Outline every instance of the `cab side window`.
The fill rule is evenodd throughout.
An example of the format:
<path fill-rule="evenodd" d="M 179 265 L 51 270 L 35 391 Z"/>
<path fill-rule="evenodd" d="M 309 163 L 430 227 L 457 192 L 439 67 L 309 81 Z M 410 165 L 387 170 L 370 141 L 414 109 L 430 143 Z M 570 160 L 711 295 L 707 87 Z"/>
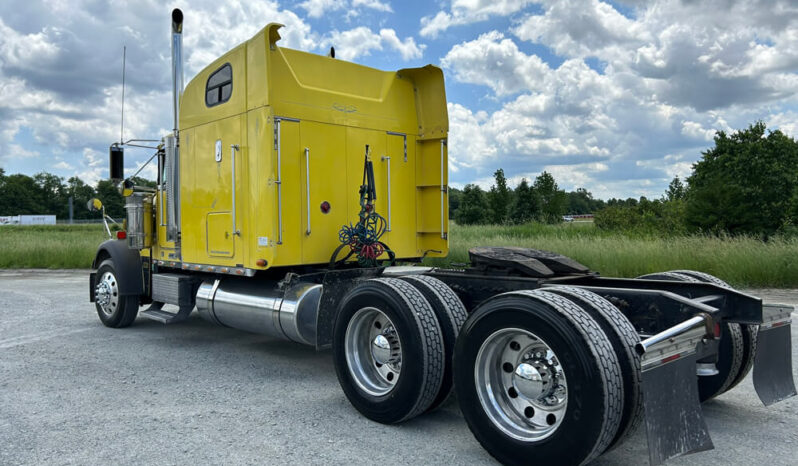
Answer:
<path fill-rule="evenodd" d="M 206 106 L 210 107 L 224 103 L 230 99 L 232 92 L 232 68 L 229 63 L 224 65 L 210 75 L 207 82 L 205 97 Z"/>

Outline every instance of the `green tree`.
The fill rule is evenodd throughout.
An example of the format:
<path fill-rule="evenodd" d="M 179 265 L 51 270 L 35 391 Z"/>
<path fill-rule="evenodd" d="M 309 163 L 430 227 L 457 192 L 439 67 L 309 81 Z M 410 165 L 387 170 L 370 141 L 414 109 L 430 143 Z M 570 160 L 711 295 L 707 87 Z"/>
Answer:
<path fill-rule="evenodd" d="M 94 216 L 86 207 L 89 200 L 95 197 L 95 192 L 94 188 L 86 184 L 79 178 L 73 176 L 67 180 L 66 189 L 66 197 L 73 197 L 74 213 L 74 219 L 83 219 L 94 218 Z"/>
<path fill-rule="evenodd" d="M 3 177 L 2 188 L 0 191 L 0 215 L 20 215 L 41 214 L 50 213 L 45 210 L 43 202 L 44 197 L 42 191 L 34 179 L 26 175 L 20 174 L 16 174 Z"/>
<path fill-rule="evenodd" d="M 488 205 L 486 200 L 484 191 L 478 186 L 474 184 L 468 184 L 463 189 L 459 207 L 457 211 L 455 219 L 458 223 L 463 225 L 476 224 L 483 224 L 489 222 L 489 214 Z"/>
<path fill-rule="evenodd" d="M 594 198 L 591 192 L 583 188 L 578 188 L 577 190 L 566 194 L 567 200 L 567 204 L 566 213 L 571 214 L 588 214 L 593 213 L 603 208 L 605 204 L 602 200 Z"/>
<path fill-rule="evenodd" d="M 100 180 L 97 185 L 96 190 L 97 197 L 99 198 L 105 207 L 106 213 L 114 219 L 124 218 L 126 214 L 124 209 L 125 201 L 117 186 L 109 180 Z"/>
<path fill-rule="evenodd" d="M 458 189 L 453 187 L 449 187 L 448 190 L 449 212 L 449 219 L 454 219 L 457 211 L 459 207 L 462 196 L 462 191 Z"/>
<path fill-rule="evenodd" d="M 503 170 L 500 168 L 494 173 L 495 183 L 491 188 L 487 195 L 490 209 L 490 221 L 494 224 L 503 224 L 507 222 L 512 200 L 512 193 L 508 186 Z"/>
<path fill-rule="evenodd" d="M 670 183 L 667 190 L 665 195 L 665 199 L 669 201 L 683 200 L 685 196 L 686 192 L 686 187 L 677 175 Z"/>
<path fill-rule="evenodd" d="M 548 223 L 557 223 L 562 221 L 562 217 L 565 213 L 567 206 L 566 204 L 567 200 L 565 192 L 559 188 L 552 175 L 545 171 L 535 179 L 533 187 L 540 197 L 541 205 L 542 220 Z"/>
<path fill-rule="evenodd" d="M 692 226 L 700 230 L 741 234 L 771 235 L 789 223 L 793 200 L 798 188 L 798 142 L 779 131 L 767 131 L 764 122 L 760 122 L 729 135 L 720 130 L 714 138 L 715 147 L 702 153 L 702 159 L 693 165 L 693 173 L 688 179 L 688 188 L 686 196 L 686 220 Z"/>
<path fill-rule="evenodd" d="M 515 223 L 520 224 L 529 222 L 539 217 L 540 213 L 540 199 L 536 191 L 532 189 L 524 177 L 515 190 L 515 200 L 511 214 L 511 220 Z"/>

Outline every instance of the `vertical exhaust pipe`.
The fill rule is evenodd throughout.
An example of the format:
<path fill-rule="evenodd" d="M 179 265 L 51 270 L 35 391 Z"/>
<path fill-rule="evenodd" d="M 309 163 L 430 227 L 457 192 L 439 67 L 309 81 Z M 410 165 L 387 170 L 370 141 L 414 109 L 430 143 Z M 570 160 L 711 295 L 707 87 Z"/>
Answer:
<path fill-rule="evenodd" d="M 183 70 L 182 47 L 182 37 L 183 13 L 179 8 L 175 8 L 172 12 L 172 70 L 173 92 L 173 112 L 174 120 L 173 129 L 175 136 L 177 136 L 179 127 L 179 107 L 183 89 Z"/>

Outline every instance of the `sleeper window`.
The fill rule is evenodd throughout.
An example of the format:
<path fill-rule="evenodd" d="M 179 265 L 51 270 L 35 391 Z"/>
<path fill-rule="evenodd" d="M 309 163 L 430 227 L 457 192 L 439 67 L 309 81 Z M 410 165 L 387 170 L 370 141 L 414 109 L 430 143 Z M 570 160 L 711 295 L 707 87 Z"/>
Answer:
<path fill-rule="evenodd" d="M 214 106 L 225 102 L 230 99 L 232 92 L 232 69 L 230 64 L 225 64 L 209 76 L 207 83 L 205 100 L 208 107 Z"/>

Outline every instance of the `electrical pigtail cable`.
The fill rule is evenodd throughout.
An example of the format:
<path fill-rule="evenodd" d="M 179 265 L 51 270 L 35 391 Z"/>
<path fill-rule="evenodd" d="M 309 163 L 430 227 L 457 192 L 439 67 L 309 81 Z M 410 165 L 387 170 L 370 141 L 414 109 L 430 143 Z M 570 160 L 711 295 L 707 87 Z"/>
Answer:
<path fill-rule="evenodd" d="M 369 145 L 366 146 L 362 183 L 359 190 L 361 208 L 357 224 L 343 225 L 339 232 L 339 239 L 341 243 L 333 253 L 330 262 L 330 269 L 346 262 L 354 254 L 357 258 L 358 264 L 362 267 L 376 267 L 380 265 L 379 258 L 384 254 L 388 254 L 388 261 L 391 266 L 395 263 L 395 254 L 381 239 L 386 231 L 387 223 L 385 219 L 375 211 L 374 204 L 377 198 L 373 166 L 369 156 Z M 348 254 L 343 258 L 336 261 L 338 255 L 346 247 L 350 248 Z"/>

